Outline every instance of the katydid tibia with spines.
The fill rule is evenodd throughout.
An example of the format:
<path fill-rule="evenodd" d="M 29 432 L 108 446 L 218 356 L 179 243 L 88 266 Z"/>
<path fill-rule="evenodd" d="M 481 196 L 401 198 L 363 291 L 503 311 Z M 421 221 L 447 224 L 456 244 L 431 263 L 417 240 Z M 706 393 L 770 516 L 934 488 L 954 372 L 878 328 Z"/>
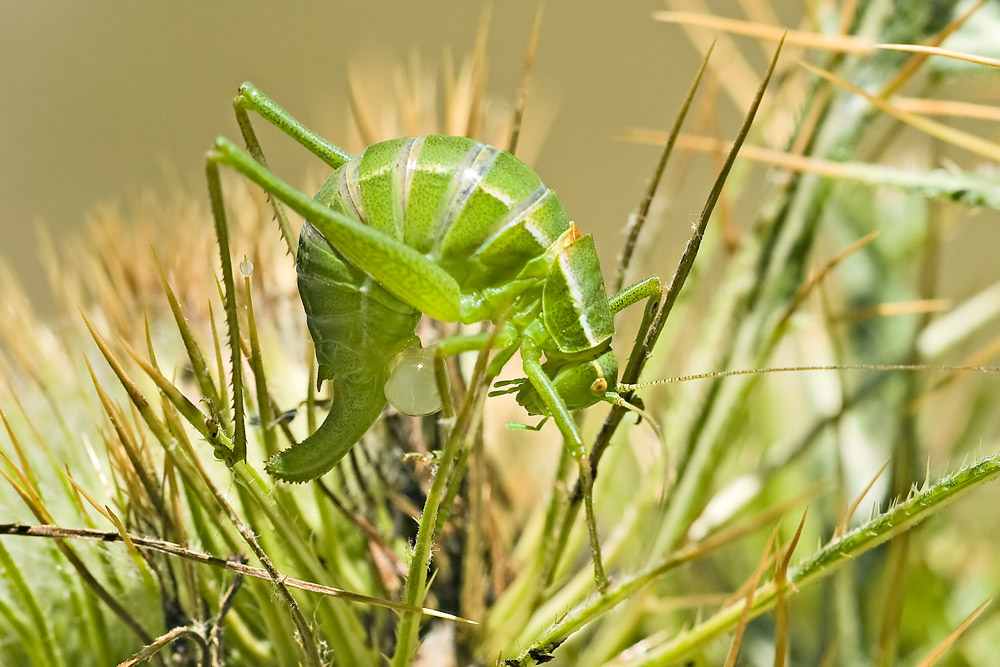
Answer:
<path fill-rule="evenodd" d="M 208 179 L 220 237 L 226 233 L 217 164 L 232 167 L 304 218 L 295 255 L 299 289 L 319 364 L 318 381 L 332 380 L 334 400 L 327 418 L 311 436 L 268 460 L 267 470 L 280 481 L 301 482 L 316 479 L 334 467 L 377 419 L 388 399 L 407 414 L 435 411 L 437 402 L 417 406 L 399 385 L 406 385 L 416 370 L 460 352 L 495 348 L 494 366 L 499 366 L 520 350 L 525 377 L 514 388 L 527 412 L 553 419 L 579 469 L 598 586 L 605 582 L 592 503 L 592 473 L 587 451 L 570 412 L 602 401 L 627 405 L 617 392 L 618 364 L 611 347 L 614 313 L 636 302 L 660 298 L 660 279 L 650 277 L 608 298 L 592 236 L 579 233 L 556 196 L 527 165 L 503 150 L 464 137 L 432 136 L 377 142 L 355 157 L 319 138 L 249 83 L 242 85 L 234 103 L 248 153 L 220 137 L 208 157 Z M 247 114 L 254 111 L 328 163 L 335 170 L 313 199 L 285 183 L 268 170 Z M 422 313 L 440 321 L 470 324 L 489 320 L 501 326 L 496 335 L 461 335 L 445 338 L 423 352 L 414 331 Z M 434 373 L 427 373 L 422 395 L 434 390 Z M 281 206 L 275 205 L 284 236 L 290 238 Z M 225 266 L 229 244 L 220 239 Z M 233 294 L 227 278 L 227 300 Z"/>

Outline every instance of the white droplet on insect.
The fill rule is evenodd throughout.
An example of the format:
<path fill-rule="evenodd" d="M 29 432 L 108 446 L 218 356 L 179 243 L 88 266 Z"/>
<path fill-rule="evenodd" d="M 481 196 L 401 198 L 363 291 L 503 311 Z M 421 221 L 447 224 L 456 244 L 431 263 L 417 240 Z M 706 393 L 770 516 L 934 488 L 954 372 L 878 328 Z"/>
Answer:
<path fill-rule="evenodd" d="M 434 354 L 432 350 L 412 346 L 404 349 L 393 361 L 390 366 L 390 376 L 384 386 L 385 397 L 396 409 L 405 414 L 415 416 L 430 414 L 441 409 L 442 404 L 437 385 L 434 368 Z"/>
<path fill-rule="evenodd" d="M 252 261 L 245 256 L 239 263 L 239 269 L 242 275 L 246 277 L 250 277 L 254 269 L 254 265 Z"/>

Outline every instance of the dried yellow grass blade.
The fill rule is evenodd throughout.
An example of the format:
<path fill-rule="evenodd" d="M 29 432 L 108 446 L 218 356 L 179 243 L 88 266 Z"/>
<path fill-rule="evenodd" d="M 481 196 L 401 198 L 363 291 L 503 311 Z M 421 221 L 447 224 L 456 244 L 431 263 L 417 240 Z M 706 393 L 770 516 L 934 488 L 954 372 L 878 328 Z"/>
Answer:
<path fill-rule="evenodd" d="M 859 492 L 854 500 L 849 506 L 845 512 L 841 521 L 834 530 L 833 535 L 835 537 L 844 534 L 847 530 L 849 520 L 854 514 L 861 503 L 871 490 L 877 481 L 888 467 L 892 459 L 890 457 L 870 479 L 867 485 Z"/>
<path fill-rule="evenodd" d="M 898 97 L 893 99 L 896 108 L 904 111 L 918 114 L 957 117 L 993 121 L 1000 121 L 1000 110 L 997 106 L 980 104 L 955 100 L 944 100 L 913 98 L 902 98 Z"/>
<path fill-rule="evenodd" d="M 37 487 L 37 479 L 34 474 L 33 470 L 19 439 L 14 431 L 3 410 L 0 408 L 0 420 L 3 424 L 24 472 L 24 483 L 33 488 Z"/>
<path fill-rule="evenodd" d="M 792 296 L 784 310 L 780 315 L 778 327 L 783 327 L 818 284 L 846 259 L 873 241 L 880 235 L 880 231 L 874 231 L 855 241 L 826 262 L 820 269 L 812 274 L 803 282 Z"/>
<path fill-rule="evenodd" d="M 755 592 L 764 573 L 772 560 L 771 550 L 775 543 L 777 536 L 777 528 L 775 528 L 769 538 L 755 571 L 745 585 L 747 592 L 744 596 L 744 603 L 740 617 L 736 625 L 734 634 L 725 663 L 725 667 L 732 667 L 736 665 L 745 629 L 751 618 L 750 614 Z"/>
<path fill-rule="evenodd" d="M 796 530 L 791 541 L 781 557 L 777 561 L 774 580 L 777 586 L 777 597 L 775 609 L 775 620 L 776 624 L 775 639 L 775 654 L 774 667 L 784 667 L 787 659 L 788 647 L 790 643 L 788 608 L 786 597 L 786 589 L 790 588 L 795 593 L 799 592 L 795 585 L 789 581 L 787 576 L 788 566 L 801 537 L 809 507 L 805 507 Z"/>
<path fill-rule="evenodd" d="M 952 307 L 951 301 L 944 299 L 925 299 L 899 302 L 883 303 L 875 305 L 871 307 L 854 309 L 836 316 L 835 319 L 842 320 L 850 320 L 854 321 L 875 318 L 909 314 L 934 313 L 945 312 Z"/>
<path fill-rule="evenodd" d="M 884 100 L 873 95 L 837 76 L 803 61 L 799 64 L 807 70 L 846 90 L 863 97 L 880 110 L 915 128 L 941 140 L 991 160 L 1000 162 L 1000 145 L 977 136 L 920 116 L 900 110 Z"/>
<path fill-rule="evenodd" d="M 785 152 L 758 146 L 743 146 L 739 157 L 759 163 L 803 173 L 811 173 L 827 178 L 894 188 L 932 198 L 991 208 L 1000 208 L 1000 187 L 988 171 L 945 169 L 926 170 L 859 162 L 839 162 L 800 155 L 793 152 Z M 679 135 L 675 146 L 696 151 L 723 154 L 729 150 L 728 144 L 711 137 L 692 135 Z M 621 135 L 625 139 L 647 143 L 662 143 L 665 132 L 646 129 L 631 129 Z"/>
<path fill-rule="evenodd" d="M 703 56 L 713 45 L 717 53 L 716 64 L 712 66 L 716 74 L 715 78 L 737 107 L 745 107 L 753 99 L 756 92 L 753 82 L 760 78 L 741 49 L 734 42 L 726 32 L 710 34 L 694 29 L 698 25 L 679 22 L 685 29 L 685 34 Z M 690 2 L 686 3 L 688 9 L 694 9 L 699 11 L 686 11 L 666 12 L 682 15 L 703 16 L 711 14 L 710 9 L 702 2 Z M 671 6 L 679 4 L 676 0 L 669 0 L 667 4 Z M 720 66 L 724 61 L 725 67 Z M 654 13 L 654 19 L 658 16 Z"/>
<path fill-rule="evenodd" d="M 957 640 L 988 605 L 992 602 L 992 598 L 985 601 L 964 619 L 962 623 L 931 652 L 924 660 L 919 663 L 918 667 L 930 667 L 935 664 L 938 660 Z"/>
<path fill-rule="evenodd" d="M 940 47 L 910 44 L 877 43 L 870 46 L 873 48 L 879 49 L 900 51 L 945 57 L 957 60 L 993 67 L 1000 67 L 1000 59 L 996 58 L 947 49 Z"/>
<path fill-rule="evenodd" d="M 195 562 L 221 568 L 247 576 L 271 582 L 273 577 L 265 569 L 248 565 L 240 561 L 224 559 L 207 553 L 196 551 L 175 543 L 162 540 L 128 535 L 132 548 L 162 553 Z M 411 611 L 425 615 L 469 625 L 479 625 L 477 621 L 427 607 L 413 606 L 356 593 L 342 589 L 290 577 L 282 577 L 282 583 L 289 587 L 330 597 L 335 597 L 367 605 L 400 611 Z M 66 528 L 54 525 L 0 524 L 0 534 L 54 538 L 61 543 L 67 539 L 98 541 L 104 543 L 124 541 L 126 536 L 120 530 L 113 532 L 82 528 Z M 102 512 L 109 520 L 118 525 L 117 517 Z M 0 468 L 0 475 L 9 478 Z"/>
<path fill-rule="evenodd" d="M 850 53 L 867 53 L 877 49 L 903 51 L 944 57 L 994 67 L 1000 67 L 1000 59 L 933 46 L 912 44 L 876 43 L 845 35 L 835 35 L 799 30 L 787 30 L 786 44 L 808 49 Z M 785 34 L 785 29 L 777 26 L 696 12 L 664 10 L 652 13 L 654 20 L 704 28 L 776 42 Z"/>
<path fill-rule="evenodd" d="M 848 53 L 869 53 L 874 47 L 873 43 L 845 35 L 832 35 L 800 30 L 786 30 L 780 27 L 736 19 L 693 12 L 679 11 L 659 11 L 653 13 L 654 20 L 704 28 L 736 34 L 774 42 L 780 41 L 783 35 L 788 34 L 785 43 L 790 46 Z"/>

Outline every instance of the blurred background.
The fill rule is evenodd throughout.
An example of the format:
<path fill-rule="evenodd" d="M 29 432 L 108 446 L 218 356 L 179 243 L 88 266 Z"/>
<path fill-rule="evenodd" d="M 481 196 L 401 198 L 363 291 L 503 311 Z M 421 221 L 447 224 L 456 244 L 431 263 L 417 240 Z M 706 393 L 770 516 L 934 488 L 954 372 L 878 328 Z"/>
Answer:
<path fill-rule="evenodd" d="M 238 84 L 249 79 L 326 138 L 353 151 L 361 148 L 349 115 L 348 72 L 353 67 L 364 89 L 386 101 L 393 96 L 393 70 L 418 58 L 424 71 L 440 74 L 445 57 L 455 63 L 472 52 L 483 16 L 487 16 L 487 92 L 498 100 L 514 99 L 539 2 L 504 3 L 429 1 L 418 3 L 320 3 L 296 1 L 248 6 L 237 1 L 120 4 L 104 1 L 51 0 L 40 3 L 4 3 L 0 8 L 0 263 L 8 264 L 41 308 L 47 295 L 37 253 L 40 229 L 64 244 L 82 236 L 90 213 L 108 204 L 126 209 L 144 192 L 167 197 L 187 192 L 193 201 L 204 202 L 203 155 L 216 135 L 239 137 L 230 105 Z M 621 243 L 620 229 L 639 200 L 659 149 L 619 138 L 629 127 L 667 129 L 698 66 L 698 53 L 681 27 L 652 20 L 651 14 L 668 6 L 660 0 L 613 3 L 549 0 L 545 6 L 520 153 L 559 194 L 572 218 L 596 236 L 605 268 L 613 262 Z M 984 238 L 995 238 L 996 214 L 966 209 L 945 253 L 944 285 L 950 296 L 968 295 L 994 280 L 995 254 Z M 694 163 L 699 172 L 669 209 L 667 247 L 659 247 L 649 270 L 668 276 L 711 182 L 717 159 L 703 157 Z M 803 6 L 791 0 L 755 3 L 744 0 L 673 0 L 669 5 L 744 19 L 747 9 L 779 25 L 797 26 Z M 257 123 L 274 170 L 294 184 L 314 182 L 325 172 L 322 164 L 293 143 Z M 735 38 L 757 68 L 743 85 L 751 91 L 763 69 L 768 45 Z M 713 130 L 728 141 L 743 113 L 722 94 L 722 123 Z M 716 53 L 712 66 L 726 72 L 726 53 Z M 702 28 L 695 33 L 707 39 L 714 33 Z M 802 54 L 789 48 L 788 62 Z M 753 211 L 761 202 L 743 200 Z M 991 137 L 981 124 L 974 131 Z"/>
<path fill-rule="evenodd" d="M 79 237 L 94 207 L 111 204 L 127 207 L 142 192 L 173 194 L 179 185 L 200 198 L 203 192 L 203 154 L 217 134 L 238 137 L 230 102 L 240 82 L 249 79 L 330 140 L 352 149 L 347 91 L 349 65 L 364 74 L 366 89 L 392 88 L 391 68 L 417 55 L 425 68 L 440 73 L 443 54 L 450 52 L 455 61 L 472 51 L 484 12 L 489 10 L 487 90 L 496 97 L 513 99 L 539 3 L 460 3 L 437 0 L 417 3 L 261 3 L 252 10 L 243 2 L 114 3 L 55 0 L 39 3 L 3 3 L 0 18 L 0 260 L 9 263 L 35 300 L 45 295 L 36 250 L 39 229 L 46 229 L 60 242 Z M 597 242 L 609 262 L 619 245 L 613 236 L 637 203 L 658 149 L 614 138 L 631 126 L 667 128 L 698 65 L 697 55 L 679 28 L 652 21 L 651 12 L 664 6 L 656 1 L 609 3 L 556 0 L 546 3 L 531 94 L 526 114 L 523 153 L 586 231 L 602 229 Z M 262 130 L 265 149 L 275 169 L 294 184 L 321 163 L 286 140 Z M 682 236 L 699 209 L 703 192 L 697 192 L 678 229 Z M 717 3 L 721 12 L 734 3 Z"/>

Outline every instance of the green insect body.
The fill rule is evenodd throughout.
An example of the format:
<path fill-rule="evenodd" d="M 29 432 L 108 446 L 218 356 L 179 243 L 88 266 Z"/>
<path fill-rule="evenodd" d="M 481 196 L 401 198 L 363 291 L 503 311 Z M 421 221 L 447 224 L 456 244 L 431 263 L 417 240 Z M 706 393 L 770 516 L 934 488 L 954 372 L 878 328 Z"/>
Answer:
<path fill-rule="evenodd" d="M 578 466 L 597 585 L 605 585 L 592 497 L 592 473 L 586 448 L 570 412 L 604 401 L 636 410 L 618 395 L 617 364 L 610 346 L 614 330 L 612 314 L 640 300 L 660 297 L 660 279 L 650 277 L 608 298 L 592 236 L 581 236 L 557 198 L 532 169 L 507 152 L 467 138 L 438 136 L 399 139 L 378 143 L 354 157 L 316 135 L 249 83 L 242 85 L 233 105 L 249 154 L 221 136 L 207 158 L 206 172 L 223 262 L 227 262 L 229 250 L 218 165 L 227 165 L 262 187 L 274 200 L 276 213 L 286 238 L 289 230 L 280 201 L 304 218 L 296 256 L 299 286 L 319 364 L 318 381 L 332 380 L 334 397 L 330 414 L 311 436 L 270 458 L 266 468 L 276 478 L 294 483 L 316 479 L 332 468 L 364 434 L 385 407 L 387 392 L 404 411 L 433 411 L 435 400 L 424 403 L 421 388 L 433 384 L 427 361 L 494 346 L 493 371 L 520 351 L 525 378 L 504 383 L 494 394 L 513 393 L 528 413 L 553 419 Z M 255 112 L 329 164 L 335 170 L 314 199 L 295 189 L 269 171 L 247 112 Z M 440 321 L 468 324 L 491 321 L 501 326 L 497 334 L 457 335 L 435 342 L 429 357 L 413 333 L 422 313 Z M 226 304 L 229 332 L 239 329 L 234 305 Z M 227 299 L 233 292 L 232 276 L 223 271 Z M 238 418 L 234 443 L 246 443 Z M 239 386 L 234 383 L 234 403 L 240 407 Z M 234 459 L 242 456 L 246 446 L 234 447 Z"/>
<path fill-rule="evenodd" d="M 446 272 L 461 293 L 459 299 L 422 301 L 408 279 L 380 283 L 360 267 L 355 248 L 341 249 L 334 230 L 324 235 L 322 222 L 302 224 L 297 257 L 299 289 L 319 361 L 319 381 L 334 380 L 334 407 L 315 434 L 269 461 L 271 473 L 289 481 L 315 478 L 337 463 L 376 419 L 386 403 L 383 387 L 390 377 L 390 360 L 418 343 L 413 332 L 422 311 L 438 319 L 468 324 L 507 315 L 513 323 L 530 322 L 522 332 L 549 357 L 544 367 L 571 409 L 585 407 L 602 398 L 591 390 L 595 378 L 576 383 L 567 382 L 577 374 L 558 373 L 557 367 L 604 369 L 613 385 L 618 370 L 609 346 L 614 329 L 593 238 L 579 236 L 557 197 L 527 165 L 505 151 L 467 138 L 430 136 L 392 140 L 373 145 L 334 171 L 314 199 L 336 213 L 375 230 L 397 244 L 415 250 Z M 536 394 L 527 384 L 521 390 L 520 399 L 531 414 L 549 414 Z M 603 360 L 600 366 L 587 365 L 598 357 Z"/>

